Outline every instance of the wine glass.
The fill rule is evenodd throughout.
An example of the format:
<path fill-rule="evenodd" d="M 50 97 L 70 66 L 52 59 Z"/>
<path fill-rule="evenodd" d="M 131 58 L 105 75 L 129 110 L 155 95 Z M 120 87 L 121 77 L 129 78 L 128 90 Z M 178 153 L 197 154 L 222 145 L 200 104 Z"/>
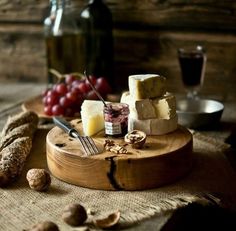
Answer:
<path fill-rule="evenodd" d="M 182 75 L 182 80 L 185 88 L 187 92 L 187 99 L 195 99 L 195 100 L 199 99 L 198 92 L 203 84 L 205 72 L 206 60 L 207 59 L 205 50 L 202 46 L 198 45 L 197 46 L 184 48 L 179 48 L 178 51 L 178 57 Z"/>

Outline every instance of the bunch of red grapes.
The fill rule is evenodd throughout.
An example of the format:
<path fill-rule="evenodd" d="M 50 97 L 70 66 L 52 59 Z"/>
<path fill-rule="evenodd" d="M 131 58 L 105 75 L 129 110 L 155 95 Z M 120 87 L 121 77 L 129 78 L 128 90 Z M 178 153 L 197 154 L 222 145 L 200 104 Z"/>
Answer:
<path fill-rule="evenodd" d="M 43 92 L 42 99 L 44 107 L 44 113 L 49 116 L 58 116 L 73 117 L 79 114 L 82 104 L 85 99 L 92 100 L 97 100 L 98 98 L 96 94 L 92 89 L 87 79 L 83 78 L 79 78 L 71 74 L 64 75 L 63 81 L 55 84 L 51 87 L 47 89 Z M 106 99 L 107 94 L 111 92 L 111 88 L 106 79 L 102 77 L 97 78 L 93 76 L 89 76 L 90 79 L 93 85 L 100 94 Z"/>

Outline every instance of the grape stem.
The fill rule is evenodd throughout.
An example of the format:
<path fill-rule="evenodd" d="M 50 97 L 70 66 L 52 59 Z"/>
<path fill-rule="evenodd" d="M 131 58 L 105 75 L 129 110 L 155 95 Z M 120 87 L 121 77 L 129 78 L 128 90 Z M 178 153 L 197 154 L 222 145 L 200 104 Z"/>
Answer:
<path fill-rule="evenodd" d="M 88 80 L 89 84 L 98 97 L 103 103 L 106 108 L 107 106 L 107 105 L 105 101 L 98 91 L 97 90 L 93 85 L 91 81 L 87 75 L 85 70 L 84 72 L 84 75 L 87 80 Z"/>
<path fill-rule="evenodd" d="M 54 69 L 49 69 L 49 72 L 58 78 L 59 80 L 63 78 L 63 75 L 61 73 Z"/>
<path fill-rule="evenodd" d="M 55 76 L 56 77 L 57 77 L 58 82 L 60 82 L 65 78 L 65 74 L 62 74 L 58 71 L 54 69 L 49 69 L 49 72 Z M 80 78 L 81 79 L 85 78 L 84 77 L 82 73 L 74 72 L 73 73 L 69 73 L 72 75 Z"/>

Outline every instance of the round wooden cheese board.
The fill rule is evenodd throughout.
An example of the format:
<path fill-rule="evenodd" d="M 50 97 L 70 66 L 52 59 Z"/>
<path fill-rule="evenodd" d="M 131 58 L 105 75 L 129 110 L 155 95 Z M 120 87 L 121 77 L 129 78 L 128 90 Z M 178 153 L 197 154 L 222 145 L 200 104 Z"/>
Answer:
<path fill-rule="evenodd" d="M 52 128 L 48 133 L 46 142 L 47 152 L 47 162 L 49 170 L 54 176 L 66 182 L 76 185 L 89 188 L 107 190 L 139 190 L 155 188 L 165 184 L 171 183 L 182 177 L 189 172 L 192 166 L 192 150 L 193 148 L 192 135 L 185 127 L 178 126 L 177 130 L 169 134 L 158 136 L 148 136 L 143 149 L 133 149 L 130 144 L 125 146 L 128 152 L 127 154 L 118 154 L 104 150 L 104 146 L 105 140 L 110 138 L 105 136 L 103 131 L 94 136 L 93 138 L 101 153 L 91 156 L 87 156 L 78 140 L 70 137 L 64 131 L 57 127 Z M 72 124 L 82 135 L 82 127 L 81 120 L 73 120 Z M 125 144 L 123 138 L 115 138 L 114 141 L 119 144 Z"/>

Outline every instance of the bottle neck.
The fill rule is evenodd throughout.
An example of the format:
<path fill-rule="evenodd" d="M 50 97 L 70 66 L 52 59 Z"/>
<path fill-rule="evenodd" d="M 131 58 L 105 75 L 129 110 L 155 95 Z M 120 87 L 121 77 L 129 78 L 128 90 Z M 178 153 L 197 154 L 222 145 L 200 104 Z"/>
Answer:
<path fill-rule="evenodd" d="M 56 16 L 57 10 L 57 0 L 50 0 L 49 3 L 50 7 L 50 11 L 49 16 L 45 18 L 44 23 L 44 33 L 46 36 L 50 35 L 52 27 L 53 27 Z"/>
<path fill-rule="evenodd" d="M 89 0 L 89 2 L 87 3 L 92 4 L 103 3 L 103 0 Z"/>
<path fill-rule="evenodd" d="M 71 3 L 71 1 L 69 0 L 56 0 L 57 2 L 58 8 L 61 9 L 65 9 L 70 7 Z"/>
<path fill-rule="evenodd" d="M 71 1 L 69 0 L 57 0 L 58 7 L 56 13 L 55 23 L 54 23 L 52 31 L 54 36 L 61 36 L 65 34 L 75 34 L 78 32 L 78 28 L 75 20 L 72 13 Z"/>
<path fill-rule="evenodd" d="M 57 2 L 57 10 L 56 10 L 59 15 L 61 14 L 66 15 L 71 15 L 73 9 L 72 9 L 71 5 L 71 1 L 69 0 L 56 0 Z"/>
<path fill-rule="evenodd" d="M 57 0 L 50 0 L 51 10 L 51 16 L 53 13 L 54 15 L 57 10 L 58 4 L 57 5 Z"/>

